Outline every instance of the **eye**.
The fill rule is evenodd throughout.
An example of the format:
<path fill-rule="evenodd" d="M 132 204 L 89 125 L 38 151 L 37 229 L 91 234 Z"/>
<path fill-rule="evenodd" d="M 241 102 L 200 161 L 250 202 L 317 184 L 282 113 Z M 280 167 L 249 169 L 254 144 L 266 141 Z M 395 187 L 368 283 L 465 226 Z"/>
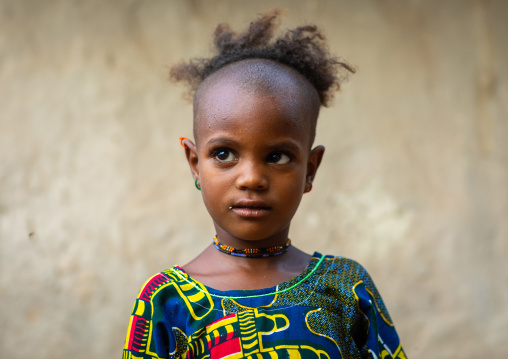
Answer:
<path fill-rule="evenodd" d="M 230 162 L 236 160 L 236 158 L 233 152 L 229 150 L 225 149 L 220 149 L 215 151 L 214 151 L 213 155 L 216 160 L 220 162 Z"/>
<path fill-rule="evenodd" d="M 270 163 L 281 164 L 281 165 L 289 163 L 291 159 L 289 156 L 283 153 L 279 152 L 275 152 L 270 154 L 269 153 L 267 160 Z"/>

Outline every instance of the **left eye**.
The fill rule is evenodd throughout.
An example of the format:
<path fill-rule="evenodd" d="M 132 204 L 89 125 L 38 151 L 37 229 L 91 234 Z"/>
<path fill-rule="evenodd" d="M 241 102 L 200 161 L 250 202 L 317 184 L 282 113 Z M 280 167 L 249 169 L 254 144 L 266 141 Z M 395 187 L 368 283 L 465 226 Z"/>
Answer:
<path fill-rule="evenodd" d="M 216 153 L 215 157 L 218 161 L 223 162 L 229 162 L 235 160 L 235 157 L 232 151 L 226 150 L 221 150 Z"/>
<path fill-rule="evenodd" d="M 283 153 L 272 153 L 267 157 L 268 162 L 278 164 L 286 164 L 290 161 L 290 157 L 287 155 Z"/>

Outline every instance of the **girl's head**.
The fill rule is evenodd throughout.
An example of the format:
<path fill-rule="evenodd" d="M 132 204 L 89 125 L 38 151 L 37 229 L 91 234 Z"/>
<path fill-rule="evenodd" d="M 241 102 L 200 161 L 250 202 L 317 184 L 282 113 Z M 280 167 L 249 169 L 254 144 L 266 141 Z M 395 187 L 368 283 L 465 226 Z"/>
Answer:
<path fill-rule="evenodd" d="M 201 187 L 204 202 L 213 220 L 219 237 L 222 241 L 249 240 L 263 241 L 258 246 L 284 243 L 287 239 L 290 222 L 298 207 L 303 193 L 310 191 L 314 177 L 324 152 L 324 146 L 312 148 L 320 105 L 327 105 L 333 91 L 340 87 L 340 70 L 354 71 L 348 65 L 330 56 L 324 46 L 323 37 L 314 25 L 295 28 L 272 42 L 272 35 L 278 13 L 274 13 L 262 16 L 252 23 L 245 33 L 236 36 L 226 25 L 219 25 L 215 33 L 215 43 L 219 54 L 209 59 L 200 59 L 176 66 L 171 71 L 171 78 L 189 81 L 194 91 L 194 135 L 196 144 L 186 140 L 186 154 L 194 177 Z"/>

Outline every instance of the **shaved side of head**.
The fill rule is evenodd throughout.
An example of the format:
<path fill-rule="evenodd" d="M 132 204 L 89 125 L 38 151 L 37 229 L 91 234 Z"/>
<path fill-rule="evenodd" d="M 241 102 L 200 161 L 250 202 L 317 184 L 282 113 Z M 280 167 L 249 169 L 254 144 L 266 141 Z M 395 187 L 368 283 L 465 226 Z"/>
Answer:
<path fill-rule="evenodd" d="M 193 104 L 194 116 L 194 137 L 198 143 L 198 131 L 199 124 L 196 122 L 201 111 L 206 111 L 208 94 L 214 91 L 214 87 L 221 84 L 225 84 L 237 86 L 239 91 L 264 97 L 273 97 L 280 105 L 297 110 L 307 122 L 311 145 L 314 139 L 317 120 L 321 103 L 318 93 L 310 82 L 296 70 L 288 66 L 271 60 L 261 59 L 248 59 L 230 64 L 213 73 L 202 82 L 195 92 Z"/>

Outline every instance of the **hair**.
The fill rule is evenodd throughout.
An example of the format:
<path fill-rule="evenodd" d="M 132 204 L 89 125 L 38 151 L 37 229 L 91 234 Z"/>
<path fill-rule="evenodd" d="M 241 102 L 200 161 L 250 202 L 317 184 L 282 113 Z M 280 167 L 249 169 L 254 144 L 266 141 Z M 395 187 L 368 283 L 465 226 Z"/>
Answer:
<path fill-rule="evenodd" d="M 288 31 L 273 40 L 274 31 L 279 25 L 280 10 L 272 10 L 251 22 L 247 30 L 239 34 L 232 31 L 228 24 L 219 24 L 214 33 L 215 56 L 208 58 L 197 58 L 173 66 L 170 70 L 170 79 L 174 81 L 182 81 L 189 84 L 191 93 L 195 92 L 201 83 L 209 76 L 227 65 L 247 59 L 268 59 L 289 66 L 304 76 L 317 91 L 321 105 L 328 106 L 333 94 L 340 89 L 342 83 L 346 80 L 349 73 L 355 73 L 355 68 L 340 59 L 330 55 L 325 42 L 325 37 L 315 25 L 304 25 Z"/>

